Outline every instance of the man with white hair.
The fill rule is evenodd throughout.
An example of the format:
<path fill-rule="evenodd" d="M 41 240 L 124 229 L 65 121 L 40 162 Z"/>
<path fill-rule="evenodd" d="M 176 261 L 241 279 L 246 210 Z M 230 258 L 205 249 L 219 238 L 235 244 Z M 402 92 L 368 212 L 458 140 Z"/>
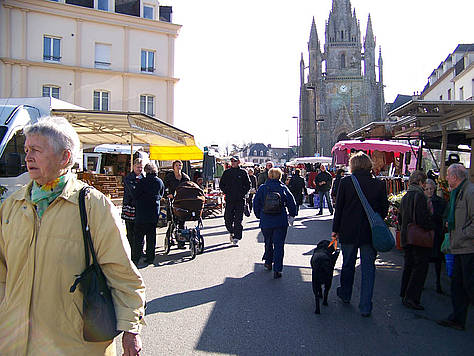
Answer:
<path fill-rule="evenodd" d="M 454 262 L 453 273 L 451 283 L 451 298 L 453 307 L 453 311 L 447 319 L 439 320 L 438 324 L 460 330 L 464 330 L 465 328 L 469 305 L 470 303 L 474 303 L 474 184 L 469 181 L 467 169 L 461 164 L 453 164 L 449 166 L 446 177 L 449 185 L 450 193 L 448 220 L 448 226 L 450 242 L 450 253 L 454 255 Z"/>

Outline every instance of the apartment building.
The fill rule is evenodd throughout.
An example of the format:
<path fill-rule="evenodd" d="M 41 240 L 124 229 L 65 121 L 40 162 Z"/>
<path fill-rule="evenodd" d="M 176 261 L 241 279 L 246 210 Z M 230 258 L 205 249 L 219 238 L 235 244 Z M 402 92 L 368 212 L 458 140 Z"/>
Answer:
<path fill-rule="evenodd" d="M 174 86 L 178 80 L 174 75 L 174 44 L 181 26 L 172 23 L 172 7 L 162 6 L 155 0 L 0 0 L 0 97 L 30 97 L 51 96 L 91 110 L 143 112 L 173 125 Z"/>
<path fill-rule="evenodd" d="M 474 44 L 459 44 L 456 48 L 437 68 L 433 70 L 423 91 L 420 96 L 421 99 L 431 101 L 439 100 L 443 101 L 450 100 L 474 100 Z"/>

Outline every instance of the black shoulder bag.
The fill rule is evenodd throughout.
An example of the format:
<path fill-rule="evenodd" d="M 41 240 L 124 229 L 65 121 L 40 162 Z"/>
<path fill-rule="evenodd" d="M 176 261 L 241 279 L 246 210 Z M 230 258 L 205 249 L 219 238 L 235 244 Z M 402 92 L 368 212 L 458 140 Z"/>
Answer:
<path fill-rule="evenodd" d="M 86 269 L 77 277 L 70 289 L 71 293 L 75 291 L 78 284 L 83 296 L 83 334 L 84 340 L 91 342 L 101 342 L 111 340 L 121 333 L 116 328 L 117 321 L 111 291 L 107 285 L 106 278 L 101 269 L 98 263 L 87 221 L 87 215 L 85 205 L 85 196 L 91 187 L 87 186 L 82 188 L 79 194 L 79 207 L 84 241 Z M 89 250 L 92 256 L 92 264 L 90 264 Z"/>

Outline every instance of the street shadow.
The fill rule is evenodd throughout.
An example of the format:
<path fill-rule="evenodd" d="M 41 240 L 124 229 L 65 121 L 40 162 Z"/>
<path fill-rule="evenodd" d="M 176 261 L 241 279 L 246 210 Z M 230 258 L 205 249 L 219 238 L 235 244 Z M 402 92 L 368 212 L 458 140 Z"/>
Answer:
<path fill-rule="evenodd" d="M 474 348 L 474 338 L 466 338 L 466 334 L 439 327 L 432 321 L 440 310 L 449 311 L 449 298 L 442 296 L 432 300 L 431 293 L 427 292 L 425 305 L 430 311 L 423 313 L 410 311 L 401 305 L 398 291 L 401 273 L 400 253 L 396 251 L 378 256 L 376 261 L 377 271 L 374 295 L 374 307 L 371 318 L 361 318 L 358 309 L 360 286 L 360 267 L 357 265 L 351 304 L 344 304 L 337 299 L 335 291 L 339 281 L 335 276 L 329 296 L 329 306 L 321 306 L 321 315 L 314 315 L 314 298 L 311 286 L 311 268 L 304 266 L 284 266 L 283 278 L 276 280 L 272 278 L 273 273 L 265 271 L 262 264 L 256 263 L 252 272 L 240 278 L 226 278 L 222 284 L 165 296 L 148 302 L 146 312 L 148 316 L 158 313 L 173 313 L 211 303 L 213 307 L 194 350 L 210 353 L 241 355 L 318 355 L 322 354 L 339 355 L 435 355 L 456 354 Z M 340 268 L 336 268 L 335 275 L 339 273 Z M 446 342 L 448 336 L 451 342 Z"/>

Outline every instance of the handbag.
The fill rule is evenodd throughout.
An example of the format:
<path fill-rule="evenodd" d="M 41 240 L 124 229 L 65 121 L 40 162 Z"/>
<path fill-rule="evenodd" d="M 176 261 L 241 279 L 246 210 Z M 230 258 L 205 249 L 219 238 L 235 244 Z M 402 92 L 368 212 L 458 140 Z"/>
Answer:
<path fill-rule="evenodd" d="M 85 341 L 94 342 L 101 342 L 114 339 L 121 331 L 116 330 L 117 321 L 111 292 L 107 284 L 106 278 L 98 263 L 87 221 L 87 215 L 85 205 L 85 196 L 91 187 L 86 186 L 81 189 L 79 196 L 79 207 L 81 219 L 84 243 L 86 268 L 76 279 L 70 289 L 73 294 L 78 284 L 83 296 L 83 336 Z M 90 264 L 89 250 L 92 257 L 92 264 Z"/>
<path fill-rule="evenodd" d="M 413 215 L 413 221 L 407 225 L 407 244 L 420 247 L 431 248 L 433 247 L 434 235 L 434 230 L 427 230 L 420 226 L 416 224 L 415 219 L 415 211 L 416 201 L 414 198 Z"/>
<path fill-rule="evenodd" d="M 395 240 L 391 232 L 385 222 L 379 214 L 373 210 L 362 191 L 360 187 L 359 183 L 357 179 L 354 175 L 351 175 L 351 178 L 357 193 L 364 209 L 367 215 L 368 220 L 371 228 L 372 236 L 372 244 L 376 251 L 381 252 L 387 252 L 391 250 L 395 245 Z"/>

